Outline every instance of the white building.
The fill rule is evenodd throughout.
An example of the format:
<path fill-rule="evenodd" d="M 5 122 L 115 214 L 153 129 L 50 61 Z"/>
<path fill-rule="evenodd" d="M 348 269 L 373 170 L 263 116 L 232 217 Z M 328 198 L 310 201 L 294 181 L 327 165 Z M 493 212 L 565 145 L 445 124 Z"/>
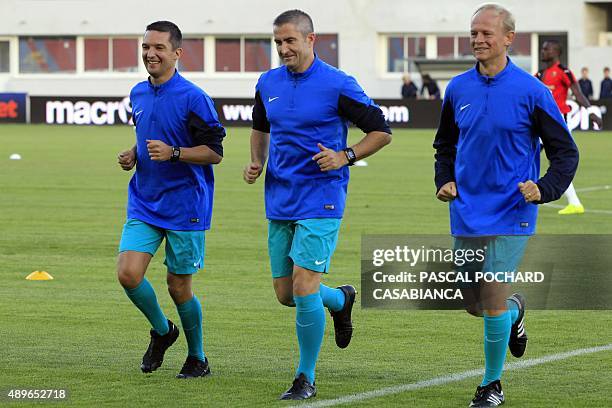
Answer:
<path fill-rule="evenodd" d="M 421 73 L 430 73 L 443 88 L 449 78 L 472 64 L 468 39 L 470 17 L 481 0 L 311 0 L 307 1 L 185 0 L 163 1 L 101 0 L 0 0 L 0 92 L 26 92 L 31 95 L 86 96 L 125 96 L 133 84 L 147 76 L 140 60 L 139 48 L 145 26 L 155 20 L 169 20 L 177 23 L 186 39 L 183 74 L 204 88 L 212 97 L 252 97 L 259 72 L 278 65 L 271 33 L 273 18 L 289 8 L 300 8 L 312 16 L 319 39 L 317 46 L 319 55 L 356 77 L 373 98 L 399 98 L 402 72 L 411 72 L 418 82 Z M 581 66 L 589 66 L 597 98 L 603 68 L 612 64 L 612 1 L 554 0 L 508 0 L 502 3 L 514 13 L 517 21 L 517 40 L 514 48 L 515 62 L 533 73 L 538 69 L 538 48 L 544 38 L 557 38 L 568 45 L 565 51 L 570 67 L 578 77 Z"/>

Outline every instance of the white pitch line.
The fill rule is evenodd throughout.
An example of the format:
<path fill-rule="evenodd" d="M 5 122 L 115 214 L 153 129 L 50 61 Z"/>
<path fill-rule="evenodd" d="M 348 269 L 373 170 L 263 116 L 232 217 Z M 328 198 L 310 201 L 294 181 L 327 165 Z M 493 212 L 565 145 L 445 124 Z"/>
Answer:
<path fill-rule="evenodd" d="M 576 191 L 577 193 L 594 191 L 607 190 L 608 190 L 612 189 L 612 186 L 610 185 L 604 185 L 600 186 L 595 186 L 582 188 L 576 189 Z"/>
<path fill-rule="evenodd" d="M 306 408 L 311 408 L 326 407 L 362 401 L 385 396 L 397 394 L 409 391 L 432 387 L 465 380 L 474 377 L 483 376 L 484 369 L 475 369 L 458 373 L 437 377 L 431 379 L 409 384 L 403 384 L 346 396 L 333 399 L 323 400 L 307 404 L 294 405 L 293 407 Z M 583 355 L 606 351 L 612 351 L 612 343 L 606 345 L 588 348 L 578 349 L 566 352 L 506 364 L 504 368 L 507 371 L 522 369 Z"/>
<path fill-rule="evenodd" d="M 604 210 L 590 209 L 586 208 L 584 213 L 604 214 L 608 215 L 612 215 L 612 211 L 610 210 Z M 549 203 L 544 203 L 543 206 L 552 208 L 561 209 L 565 208 L 567 206 Z"/>

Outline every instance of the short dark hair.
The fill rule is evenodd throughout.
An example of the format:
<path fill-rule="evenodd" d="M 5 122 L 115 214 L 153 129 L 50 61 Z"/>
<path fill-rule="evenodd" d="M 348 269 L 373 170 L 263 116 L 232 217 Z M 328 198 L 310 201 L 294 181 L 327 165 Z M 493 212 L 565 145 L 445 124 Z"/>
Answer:
<path fill-rule="evenodd" d="M 563 48 L 561 44 L 558 40 L 552 39 L 550 40 L 546 40 L 545 42 L 552 45 L 558 52 L 559 57 L 563 52 Z"/>
<path fill-rule="evenodd" d="M 169 40 L 174 50 L 175 49 L 180 48 L 182 44 L 182 34 L 180 30 L 177 25 L 169 21 L 157 21 L 150 24 L 146 27 L 146 31 L 151 31 L 166 32 L 170 33 L 170 38 Z"/>
<path fill-rule="evenodd" d="M 275 26 L 281 26 L 289 23 L 295 25 L 298 30 L 305 36 L 309 34 L 314 32 L 314 28 L 313 23 L 311 18 L 308 14 L 303 11 L 296 9 L 286 11 L 277 16 L 273 24 Z"/>

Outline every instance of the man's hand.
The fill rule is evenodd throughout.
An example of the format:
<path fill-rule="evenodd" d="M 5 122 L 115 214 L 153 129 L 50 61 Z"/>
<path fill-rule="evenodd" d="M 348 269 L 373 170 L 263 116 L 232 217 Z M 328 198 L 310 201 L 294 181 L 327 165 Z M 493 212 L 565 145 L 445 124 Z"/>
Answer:
<path fill-rule="evenodd" d="M 526 202 L 536 202 L 541 200 L 541 194 L 539 189 L 536 183 L 531 180 L 526 181 L 518 183 L 518 187 Z"/>
<path fill-rule="evenodd" d="M 118 163 L 121 167 L 123 170 L 128 171 L 132 169 L 135 165 L 136 163 L 136 155 L 134 150 L 130 148 L 130 150 L 125 151 L 118 154 Z"/>
<path fill-rule="evenodd" d="M 244 168 L 243 175 L 244 181 L 249 184 L 253 184 L 261 174 L 263 170 L 263 165 L 260 163 L 251 162 Z"/>
<path fill-rule="evenodd" d="M 147 145 L 147 149 L 151 160 L 156 161 L 166 161 L 170 159 L 172 155 L 172 147 L 159 140 L 151 140 L 147 139 L 146 141 Z"/>
<path fill-rule="evenodd" d="M 603 128 L 603 122 L 601 118 L 594 113 L 589 114 L 589 118 L 593 123 L 597 125 L 598 130 L 602 130 Z"/>
<path fill-rule="evenodd" d="M 444 202 L 447 202 L 451 201 L 457 197 L 457 193 L 456 184 L 453 180 L 443 185 L 439 190 L 436 196 L 438 199 Z"/>
<path fill-rule="evenodd" d="M 317 146 L 321 151 L 312 158 L 312 160 L 316 161 L 319 166 L 321 171 L 328 171 L 338 169 L 348 164 L 348 159 L 343 151 L 337 152 L 331 149 L 327 148 L 320 143 L 318 143 Z"/>

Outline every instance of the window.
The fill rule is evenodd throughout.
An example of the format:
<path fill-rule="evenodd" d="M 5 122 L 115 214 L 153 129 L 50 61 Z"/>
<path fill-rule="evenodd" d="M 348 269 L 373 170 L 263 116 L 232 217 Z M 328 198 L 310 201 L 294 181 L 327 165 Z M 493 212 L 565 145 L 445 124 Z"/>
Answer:
<path fill-rule="evenodd" d="M 408 45 L 408 57 L 425 57 L 425 53 L 426 41 L 425 37 L 407 37 Z"/>
<path fill-rule="evenodd" d="M 76 73 L 76 41 L 75 37 L 19 37 L 19 69 L 21 73 Z"/>
<path fill-rule="evenodd" d="M 338 67 L 338 34 L 317 34 L 314 46 L 314 50 L 317 54 L 320 59 L 333 66 Z"/>
<path fill-rule="evenodd" d="M 88 38 L 84 40 L 84 67 L 85 71 L 109 71 L 109 41 L 107 38 L 101 39 Z"/>
<path fill-rule="evenodd" d="M 178 67 L 180 71 L 193 72 L 204 72 L 204 43 L 203 39 L 183 39 L 182 44 L 183 54 L 179 61 Z"/>
<path fill-rule="evenodd" d="M 516 33 L 514 39 L 512 46 L 510 48 L 510 55 L 531 56 L 531 33 Z"/>
<path fill-rule="evenodd" d="M 10 49 L 8 41 L 0 41 L 0 73 L 6 73 L 10 71 L 9 54 L 10 56 L 9 49 Z"/>
<path fill-rule="evenodd" d="M 437 54 L 438 58 L 455 58 L 455 52 L 454 48 L 455 38 L 453 37 L 443 37 L 441 36 L 437 38 Z"/>
<path fill-rule="evenodd" d="M 437 57 L 447 59 L 469 59 L 473 58 L 469 36 L 462 36 L 457 35 L 453 36 L 437 36 Z M 531 53 L 531 33 L 517 33 L 509 53 L 511 55 L 517 56 L 530 57 Z"/>
<path fill-rule="evenodd" d="M 387 72 L 408 72 L 414 70 L 413 59 L 425 57 L 425 48 L 426 38 L 423 36 L 413 36 L 400 35 L 396 36 L 387 37 Z"/>
<path fill-rule="evenodd" d="M 414 72 L 419 71 L 418 60 L 427 58 L 427 63 L 433 63 L 437 59 L 442 60 L 442 65 L 447 60 L 458 60 L 462 65 L 474 60 L 471 45 L 471 37 L 467 34 L 455 34 L 441 33 L 436 35 L 420 33 L 413 33 L 409 34 L 397 34 L 386 36 L 387 56 L 386 64 L 388 73 Z M 512 46 L 509 50 L 509 54 L 515 64 L 526 70 L 530 70 L 532 55 L 531 41 L 532 33 L 522 33 L 516 33 Z M 429 46 L 430 54 L 426 55 L 427 46 Z M 438 51 L 434 55 L 434 49 Z"/>
<path fill-rule="evenodd" d="M 514 38 L 513 43 L 509 50 L 509 54 L 515 64 L 523 69 L 528 72 L 530 72 L 532 68 L 531 65 L 531 33 L 516 33 Z"/>
<path fill-rule="evenodd" d="M 388 40 L 388 64 L 387 62 L 389 72 L 404 72 L 404 62 L 406 59 L 404 52 L 404 39 L 401 37 L 389 37 Z"/>
<path fill-rule="evenodd" d="M 471 37 L 458 37 L 458 57 L 470 57 L 473 55 L 471 47 L 470 38 Z"/>
<path fill-rule="evenodd" d="M 134 38 L 84 38 L 84 68 L 85 72 L 137 72 L 139 60 L 138 39 Z"/>
<path fill-rule="evenodd" d="M 243 37 L 239 38 L 219 38 L 215 39 L 215 72 L 262 72 L 271 68 L 271 42 L 270 38 L 250 38 Z"/>
<path fill-rule="evenodd" d="M 240 39 L 215 39 L 215 58 L 216 64 L 215 71 L 220 72 L 240 72 Z"/>
<path fill-rule="evenodd" d="M 250 72 L 261 72 L 270 69 L 271 49 L 271 43 L 269 39 L 246 39 L 244 43 L 245 49 L 245 71 Z"/>
<path fill-rule="evenodd" d="M 135 38 L 112 38 L 112 49 L 113 61 L 112 63 L 113 71 L 118 72 L 138 72 L 138 40 Z"/>

